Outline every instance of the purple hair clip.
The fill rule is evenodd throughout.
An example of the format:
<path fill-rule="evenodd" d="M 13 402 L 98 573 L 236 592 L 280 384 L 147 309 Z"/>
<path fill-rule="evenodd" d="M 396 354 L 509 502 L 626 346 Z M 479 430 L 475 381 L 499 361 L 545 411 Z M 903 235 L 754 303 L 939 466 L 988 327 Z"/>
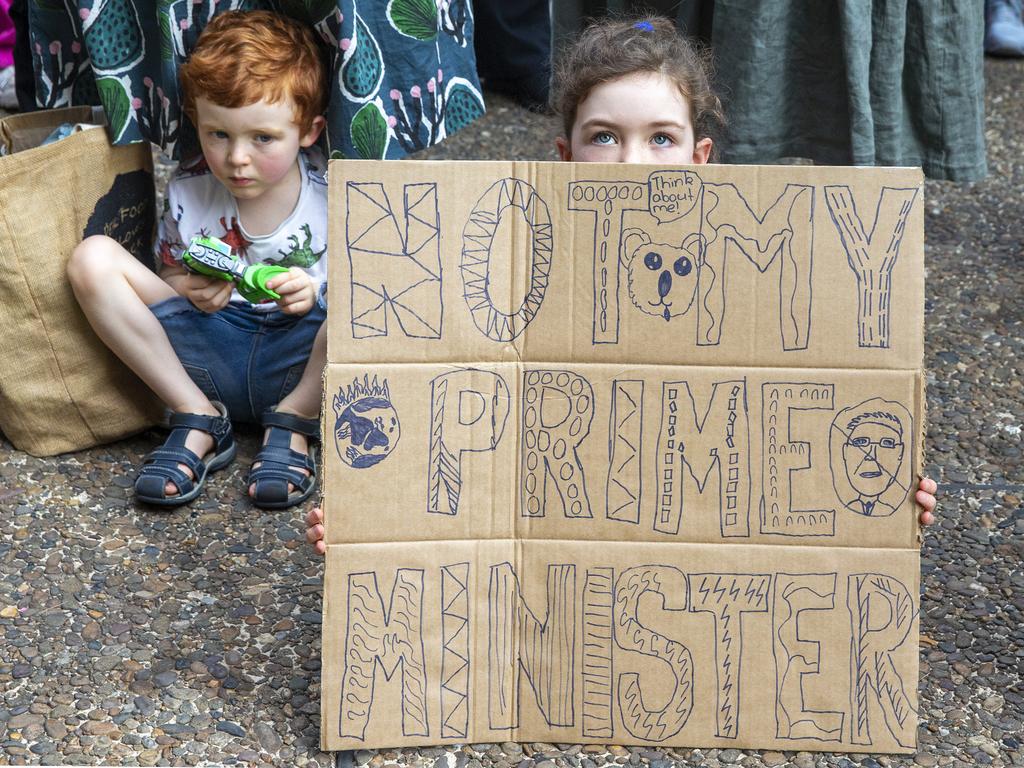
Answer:
<path fill-rule="evenodd" d="M 655 31 L 653 25 L 648 21 L 641 21 L 634 23 L 633 27 L 642 31 L 649 32 Z"/>

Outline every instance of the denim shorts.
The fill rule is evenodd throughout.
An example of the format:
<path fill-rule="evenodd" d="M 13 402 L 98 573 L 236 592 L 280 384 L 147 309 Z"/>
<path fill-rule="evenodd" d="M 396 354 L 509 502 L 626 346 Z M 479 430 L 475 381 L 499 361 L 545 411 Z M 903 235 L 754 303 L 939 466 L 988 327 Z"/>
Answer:
<path fill-rule="evenodd" d="M 248 303 L 232 302 L 218 312 L 205 314 L 183 297 L 172 297 L 149 307 L 163 327 L 180 361 L 191 377 L 209 399 L 222 401 L 234 421 L 259 423 L 262 412 L 274 406 L 295 387 L 304 372 L 316 334 L 326 318 L 325 292 L 322 287 L 318 300 L 310 311 L 302 316 L 288 315 L 276 310 L 268 312 L 255 310 Z"/>

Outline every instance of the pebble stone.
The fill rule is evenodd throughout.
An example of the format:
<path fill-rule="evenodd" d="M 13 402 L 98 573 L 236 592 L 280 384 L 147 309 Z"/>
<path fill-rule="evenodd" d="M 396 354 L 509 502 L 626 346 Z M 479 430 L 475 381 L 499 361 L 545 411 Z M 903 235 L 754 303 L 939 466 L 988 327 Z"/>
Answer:
<path fill-rule="evenodd" d="M 900 756 L 716 748 L 500 743 L 327 754 L 319 751 L 322 561 L 310 555 L 298 531 L 304 509 L 276 513 L 254 509 L 244 498 L 243 477 L 259 441 L 255 431 L 240 431 L 238 461 L 212 478 L 202 501 L 167 514 L 135 507 L 130 494 L 137 461 L 161 439 L 155 430 L 108 445 L 49 458 L 32 457 L 0 441 L 0 764 L 91 765 L 431 766 L 435 768 L 601 768 L 605 766 L 791 766 L 795 768 L 1024 766 L 1021 731 L 1024 720 L 1024 506 L 1024 251 L 1021 238 L 1024 225 L 1024 61 L 990 59 L 985 62 L 989 179 L 972 185 L 926 181 L 926 379 L 929 414 L 924 455 L 925 472 L 941 483 L 938 522 L 923 536 L 918 751 Z M 494 95 L 484 118 L 424 155 L 430 159 L 553 159 L 557 118 L 527 112 Z M 154 168 L 160 194 L 174 166 L 158 156 Z"/>

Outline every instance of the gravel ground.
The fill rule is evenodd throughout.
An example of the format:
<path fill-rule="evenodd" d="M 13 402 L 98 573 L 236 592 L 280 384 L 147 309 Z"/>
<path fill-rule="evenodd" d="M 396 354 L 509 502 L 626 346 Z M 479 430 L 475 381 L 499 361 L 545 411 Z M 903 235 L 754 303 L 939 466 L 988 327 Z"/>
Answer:
<path fill-rule="evenodd" d="M 103 447 L 46 459 L 33 458 L 0 441 L 0 764 L 170 765 L 257 764 L 303 766 L 408 764 L 448 768 L 689 764 L 761 766 L 1024 765 L 1021 746 L 1024 582 L 1021 561 L 1024 550 L 1024 467 L 1022 463 L 1024 316 L 1021 237 L 1024 179 L 1024 62 L 988 61 L 989 180 L 973 185 L 927 182 L 927 355 L 930 422 L 927 437 L 928 472 L 941 486 L 939 523 L 928 531 L 923 549 L 919 754 L 909 757 L 719 750 L 680 750 L 513 743 L 331 754 L 319 753 L 320 625 L 322 566 L 300 538 L 301 509 L 269 514 L 255 510 L 244 500 L 243 475 L 256 449 L 256 433 L 241 434 L 239 461 L 212 480 L 202 501 L 168 515 L 135 508 L 130 491 L 136 462 L 162 438 L 155 432 Z M 427 155 L 432 158 L 553 159 L 554 118 L 530 114 L 495 96 L 486 118 Z"/>

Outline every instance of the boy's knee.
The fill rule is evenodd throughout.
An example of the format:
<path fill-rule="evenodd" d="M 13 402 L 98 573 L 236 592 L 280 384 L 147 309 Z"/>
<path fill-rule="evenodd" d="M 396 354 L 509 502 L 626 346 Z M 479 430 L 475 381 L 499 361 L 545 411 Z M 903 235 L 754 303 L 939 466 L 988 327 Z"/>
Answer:
<path fill-rule="evenodd" d="M 120 246 L 111 238 L 101 235 L 94 235 L 83 240 L 73 251 L 66 265 L 66 273 L 73 287 L 77 289 L 87 289 L 103 276 L 109 276 L 114 259 L 113 255 Z"/>

